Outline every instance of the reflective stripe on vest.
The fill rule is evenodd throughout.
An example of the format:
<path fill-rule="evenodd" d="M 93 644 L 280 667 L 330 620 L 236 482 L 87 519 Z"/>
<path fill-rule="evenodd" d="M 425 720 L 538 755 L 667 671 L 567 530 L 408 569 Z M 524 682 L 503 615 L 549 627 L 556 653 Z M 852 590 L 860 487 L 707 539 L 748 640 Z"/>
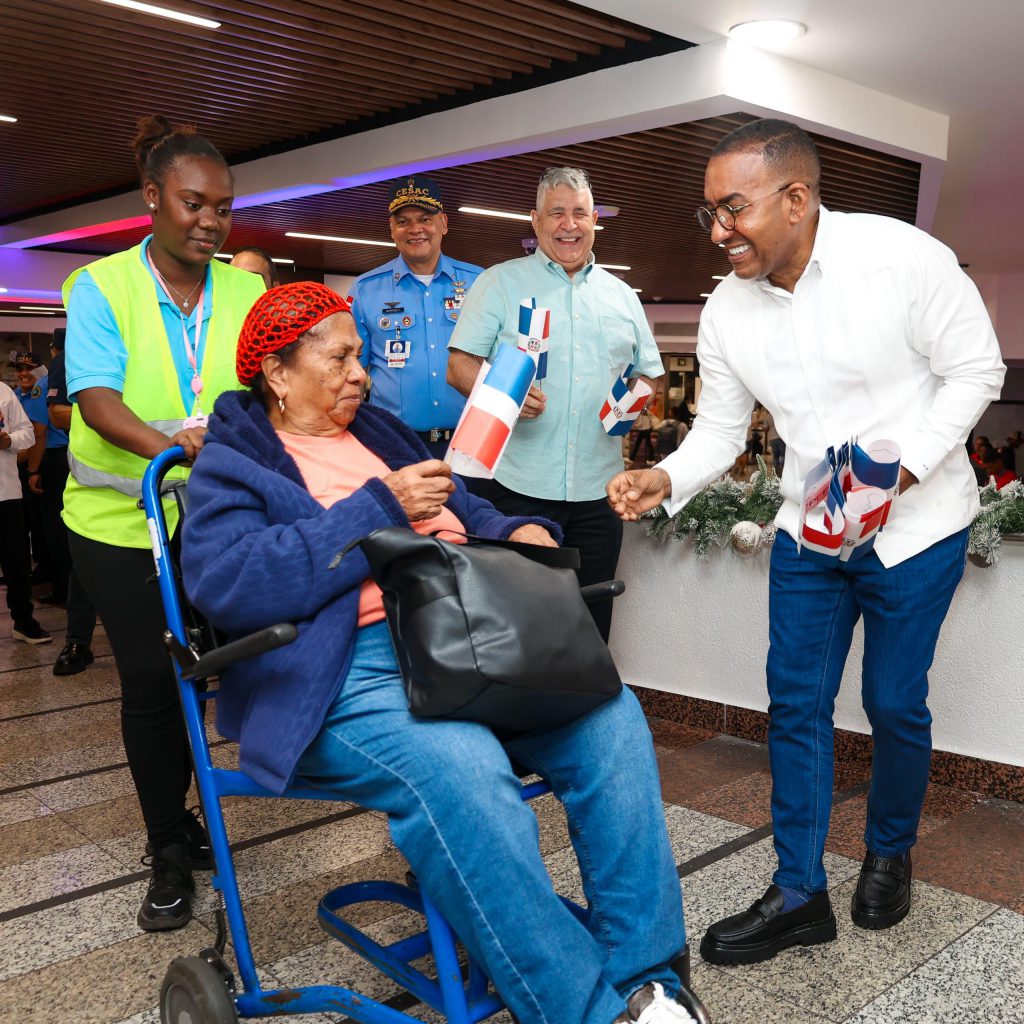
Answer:
<path fill-rule="evenodd" d="M 70 471 L 78 483 L 90 487 L 99 488 L 106 487 L 138 500 L 142 494 L 141 480 L 133 477 L 120 476 L 91 467 L 82 462 L 69 449 L 68 456 Z M 148 420 L 147 425 L 170 438 L 184 427 L 184 420 Z M 165 493 L 176 481 L 168 479 L 163 482 L 161 493 Z"/>

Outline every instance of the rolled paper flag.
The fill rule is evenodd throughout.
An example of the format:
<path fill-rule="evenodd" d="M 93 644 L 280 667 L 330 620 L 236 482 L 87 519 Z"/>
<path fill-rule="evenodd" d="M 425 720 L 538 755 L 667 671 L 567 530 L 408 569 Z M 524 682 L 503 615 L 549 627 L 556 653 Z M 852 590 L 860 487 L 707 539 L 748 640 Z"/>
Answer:
<path fill-rule="evenodd" d="M 886 503 L 879 528 L 882 529 L 887 521 L 898 488 L 901 464 L 901 450 L 898 444 L 890 440 L 884 439 L 873 442 L 866 451 L 857 444 L 853 445 L 851 453 L 851 474 L 855 484 L 879 488 L 886 493 Z"/>
<path fill-rule="evenodd" d="M 536 366 L 535 380 L 540 381 L 546 378 L 550 328 L 550 308 L 537 306 L 536 298 L 522 300 L 520 304 L 518 330 L 518 348 L 530 355 Z"/>
<path fill-rule="evenodd" d="M 488 479 L 492 479 L 502 456 L 534 379 L 536 367 L 532 358 L 517 348 L 502 343 L 490 364 L 484 361 L 453 436 L 445 459 L 459 475 Z"/>
<path fill-rule="evenodd" d="M 798 550 L 801 556 L 821 564 L 836 565 L 842 547 L 845 531 L 844 500 L 840 471 L 832 467 L 834 460 L 827 457 L 806 478 Z"/>
<path fill-rule="evenodd" d="M 600 418 L 605 432 L 611 436 L 622 436 L 628 433 L 652 393 L 652 388 L 643 380 L 637 378 L 631 390 L 628 381 L 634 364 L 628 364 L 619 373 L 600 411 Z"/>
<path fill-rule="evenodd" d="M 888 504 L 886 492 L 879 488 L 868 486 L 855 486 L 846 494 L 843 512 L 845 523 L 840 561 L 856 560 L 863 557 L 872 550 L 875 537 L 881 527 Z"/>

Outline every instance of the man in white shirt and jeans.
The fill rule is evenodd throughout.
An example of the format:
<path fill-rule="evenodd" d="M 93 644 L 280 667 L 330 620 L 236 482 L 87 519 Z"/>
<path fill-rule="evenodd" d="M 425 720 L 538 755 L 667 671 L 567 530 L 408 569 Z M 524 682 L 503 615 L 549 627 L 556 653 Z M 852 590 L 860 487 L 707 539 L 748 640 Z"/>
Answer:
<path fill-rule="evenodd" d="M 855 925 L 886 929 L 906 916 L 910 908 L 911 856 L 928 779 L 931 743 L 926 681 L 939 631 L 963 571 L 968 527 L 980 504 L 964 441 L 988 404 L 998 397 L 1005 370 L 992 326 L 978 292 L 948 248 L 914 227 L 886 217 L 832 213 L 819 204 L 820 161 L 812 140 L 794 124 L 766 119 L 742 127 L 720 141 L 709 160 L 699 221 L 728 256 L 734 272 L 711 295 L 701 319 L 698 346 L 702 385 L 698 415 L 682 446 L 656 467 L 619 474 L 607 484 L 608 501 L 624 521 L 661 504 L 673 515 L 742 452 L 754 401 L 762 402 L 787 446 L 777 538 L 771 553 L 768 674 L 774 842 L 779 865 L 768 891 L 749 909 L 710 926 L 700 950 L 711 963 L 753 963 L 768 959 L 787 946 L 827 942 L 837 934 L 822 860 L 832 804 L 834 703 L 857 619 L 864 618 L 863 698 L 875 745 L 865 835 L 867 853 L 850 909 Z M 799 556 L 796 543 L 804 478 L 827 451 L 850 438 L 895 440 L 901 448 L 900 495 L 870 555 L 829 568 Z"/>

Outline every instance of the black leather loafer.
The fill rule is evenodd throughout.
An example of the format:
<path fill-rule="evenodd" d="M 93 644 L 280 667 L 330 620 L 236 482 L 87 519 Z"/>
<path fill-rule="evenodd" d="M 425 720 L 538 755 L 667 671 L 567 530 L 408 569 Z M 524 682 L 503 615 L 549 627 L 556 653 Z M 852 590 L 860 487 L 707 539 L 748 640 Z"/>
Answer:
<path fill-rule="evenodd" d="M 851 914 L 854 924 L 865 929 L 879 930 L 893 926 L 907 916 L 911 903 L 912 864 L 909 852 L 905 863 L 901 858 L 889 858 L 877 856 L 869 851 L 864 860 L 851 904 Z"/>
<path fill-rule="evenodd" d="M 796 945 L 806 946 L 828 942 L 837 938 L 836 922 L 827 891 L 813 895 L 807 903 L 788 912 L 783 913 L 784 895 L 774 883 L 749 910 L 726 918 L 712 925 L 701 941 L 700 950 L 703 959 L 714 964 L 724 965 L 757 963 L 772 958 L 783 949 Z"/>

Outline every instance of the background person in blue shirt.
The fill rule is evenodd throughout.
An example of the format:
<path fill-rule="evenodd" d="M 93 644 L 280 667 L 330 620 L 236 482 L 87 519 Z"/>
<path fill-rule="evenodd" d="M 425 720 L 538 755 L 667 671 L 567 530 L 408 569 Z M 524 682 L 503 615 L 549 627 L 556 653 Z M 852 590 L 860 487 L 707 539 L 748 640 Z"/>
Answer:
<path fill-rule="evenodd" d="M 563 528 L 565 545 L 579 549 L 581 557 L 580 581 L 582 586 L 615 577 L 623 527 L 605 501 L 605 481 L 623 470 L 622 441 L 604 432 L 599 413 L 614 380 L 628 363 L 649 380 L 664 373 L 660 356 L 640 302 L 627 284 L 594 264 L 593 247 L 597 217 L 587 173 L 580 168 L 556 167 L 546 170 L 540 180 L 532 220 L 539 247 L 534 254 L 491 267 L 481 275 L 469 297 L 451 341 L 448 380 L 468 396 L 483 358 L 491 358 L 501 344 L 517 345 L 520 302 L 527 298 L 551 310 L 547 375 L 542 387 L 532 386 L 495 476 L 482 494 L 507 515 L 538 515 L 555 521 Z M 611 600 L 589 606 L 599 629 L 607 640 L 611 621 Z"/>
<path fill-rule="evenodd" d="M 479 266 L 451 259 L 441 253 L 442 240 L 449 227 L 437 184 L 421 174 L 392 181 L 389 191 L 389 224 L 391 237 L 400 252 L 397 258 L 359 277 L 352 286 L 352 314 L 364 345 L 364 362 L 373 383 L 369 402 L 394 414 L 419 435 L 434 457 L 443 458 L 466 399 L 446 382 L 447 346 L 469 288 L 482 270 Z"/>

